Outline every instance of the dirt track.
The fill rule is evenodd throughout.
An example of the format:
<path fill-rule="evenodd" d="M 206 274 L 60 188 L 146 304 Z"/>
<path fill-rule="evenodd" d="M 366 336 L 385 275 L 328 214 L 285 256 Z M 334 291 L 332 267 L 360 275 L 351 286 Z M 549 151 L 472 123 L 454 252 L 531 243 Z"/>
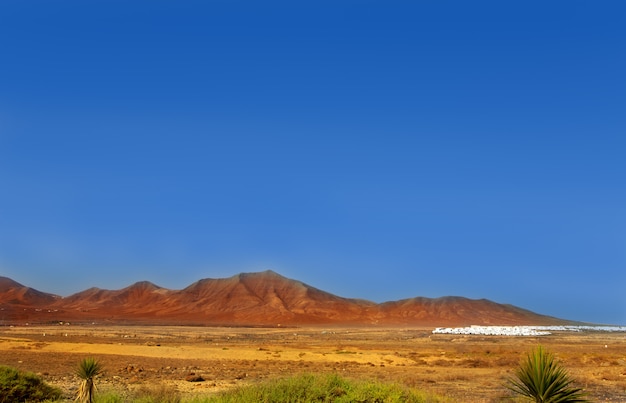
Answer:
<path fill-rule="evenodd" d="M 392 381 L 446 395 L 456 401 L 471 402 L 497 402 L 508 393 L 502 386 L 503 381 L 527 351 L 539 344 L 554 352 L 594 401 L 626 402 L 626 335 L 622 333 L 565 333 L 539 337 L 503 337 L 432 335 L 430 329 L 324 328 L 223 328 L 139 326 L 110 327 L 60 326 L 0 328 L 0 364 L 12 366 L 42 374 L 48 381 L 63 388 L 70 396 L 77 384 L 73 371 L 78 361 L 87 356 L 98 357 L 107 371 L 97 380 L 100 390 L 114 389 L 125 394 L 147 385 L 168 384 L 185 393 L 212 393 L 240 385 L 303 372 L 337 372 L 346 377 Z M 191 374 L 203 376 L 204 382 L 189 382 L 185 380 Z"/>

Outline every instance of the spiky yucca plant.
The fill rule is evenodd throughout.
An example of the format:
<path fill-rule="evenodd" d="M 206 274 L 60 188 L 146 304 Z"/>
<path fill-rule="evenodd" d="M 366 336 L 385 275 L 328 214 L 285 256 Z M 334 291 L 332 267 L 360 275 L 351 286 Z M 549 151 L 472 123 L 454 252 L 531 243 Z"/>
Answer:
<path fill-rule="evenodd" d="M 76 401 L 83 403 L 92 403 L 95 390 L 94 378 L 102 372 L 102 366 L 95 358 L 89 357 L 82 360 L 79 364 L 76 370 L 76 375 L 82 380 L 77 393 Z"/>
<path fill-rule="evenodd" d="M 526 359 L 521 362 L 519 367 L 515 370 L 515 378 L 509 378 L 507 386 L 509 389 L 518 394 L 529 398 L 537 403 L 558 403 L 581 402 L 588 402 L 581 388 L 573 387 L 572 384 L 573 380 L 567 372 L 560 364 L 555 361 L 554 357 L 551 353 L 547 352 L 540 346 L 527 355 Z"/>

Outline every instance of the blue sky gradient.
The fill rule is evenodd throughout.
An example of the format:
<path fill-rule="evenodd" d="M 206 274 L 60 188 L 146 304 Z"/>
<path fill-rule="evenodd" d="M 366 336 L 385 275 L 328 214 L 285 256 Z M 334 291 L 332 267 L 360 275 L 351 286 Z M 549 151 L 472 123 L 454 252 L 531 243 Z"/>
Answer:
<path fill-rule="evenodd" d="M 573 1 L 546 2 L 417 2 L 335 1 L 331 2 L 155 1 L 3 1 L 0 5 L 0 274 L 44 291 L 67 295 L 92 286 L 116 289 L 144 279 L 169 288 L 182 288 L 199 279 L 270 269 L 338 295 L 382 301 L 421 296 L 458 295 L 517 305 L 543 314 L 598 323 L 626 324 L 626 5 L 619 1 Z"/>

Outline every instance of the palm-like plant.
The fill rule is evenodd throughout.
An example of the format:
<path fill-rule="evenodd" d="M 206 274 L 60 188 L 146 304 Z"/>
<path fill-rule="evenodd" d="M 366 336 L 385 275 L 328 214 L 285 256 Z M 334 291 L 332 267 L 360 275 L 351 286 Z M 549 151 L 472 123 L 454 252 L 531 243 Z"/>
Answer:
<path fill-rule="evenodd" d="M 555 361 L 554 357 L 551 353 L 547 352 L 539 345 L 535 350 L 528 354 L 526 358 L 515 371 L 515 378 L 509 378 L 507 387 L 514 392 L 520 395 L 525 396 L 538 403 L 558 403 L 581 402 L 588 402 L 581 388 L 572 386 L 573 380 L 567 372 L 560 364 Z"/>
<path fill-rule="evenodd" d="M 82 360 L 79 364 L 76 370 L 76 375 L 82 380 L 77 393 L 76 401 L 83 403 L 92 403 L 95 390 L 94 378 L 102 372 L 102 365 L 94 358 L 89 357 Z"/>

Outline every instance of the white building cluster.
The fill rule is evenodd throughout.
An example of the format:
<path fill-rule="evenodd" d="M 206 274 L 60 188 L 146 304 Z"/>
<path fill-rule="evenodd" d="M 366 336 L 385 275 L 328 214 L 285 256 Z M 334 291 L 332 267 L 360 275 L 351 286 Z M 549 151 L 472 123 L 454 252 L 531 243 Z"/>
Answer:
<path fill-rule="evenodd" d="M 626 326 L 482 326 L 472 325 L 474 326 L 455 328 L 437 328 L 432 331 L 433 334 L 479 335 L 498 336 L 538 336 L 549 335 L 556 331 L 562 332 L 567 331 L 579 332 L 586 331 L 624 332 L 626 332 Z"/>

